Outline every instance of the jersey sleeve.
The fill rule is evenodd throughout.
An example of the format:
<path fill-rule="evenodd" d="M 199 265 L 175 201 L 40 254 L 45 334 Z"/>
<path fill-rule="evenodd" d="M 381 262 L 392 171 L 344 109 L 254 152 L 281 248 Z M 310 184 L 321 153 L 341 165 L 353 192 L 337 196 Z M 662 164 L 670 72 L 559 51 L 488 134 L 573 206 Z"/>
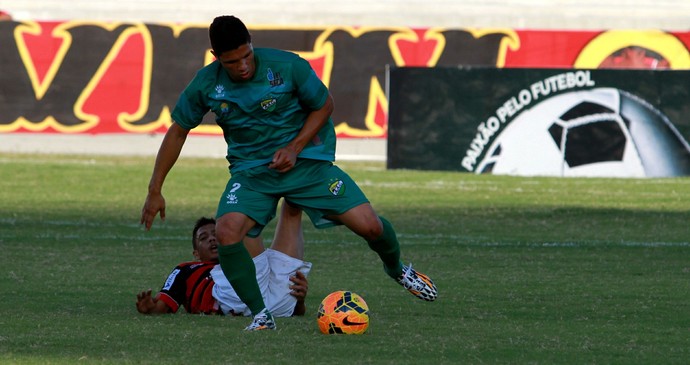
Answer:
<path fill-rule="evenodd" d="M 186 282 L 182 268 L 178 266 L 169 274 L 163 286 L 157 295 L 157 299 L 165 302 L 171 309 L 173 313 L 177 312 L 181 304 L 185 302 Z"/>
<path fill-rule="evenodd" d="M 302 105 L 314 110 L 320 109 L 325 103 L 329 93 L 328 89 L 319 78 L 309 63 L 304 59 L 300 57 L 293 62 L 292 75 L 294 83 L 296 86 L 297 94 Z"/>
<path fill-rule="evenodd" d="M 202 122 L 204 115 L 210 110 L 204 99 L 203 88 L 200 81 L 200 77 L 198 73 L 197 75 L 184 90 L 179 97 L 171 115 L 173 121 L 185 129 L 190 130 L 198 126 Z"/>

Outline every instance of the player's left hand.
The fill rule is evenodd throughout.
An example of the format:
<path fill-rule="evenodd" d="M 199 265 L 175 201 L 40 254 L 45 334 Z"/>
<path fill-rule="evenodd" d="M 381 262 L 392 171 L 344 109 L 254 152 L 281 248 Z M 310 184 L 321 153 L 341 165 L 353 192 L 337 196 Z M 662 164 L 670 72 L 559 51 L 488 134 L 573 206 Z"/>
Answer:
<path fill-rule="evenodd" d="M 287 146 L 276 151 L 271 162 L 268 167 L 282 173 L 286 172 L 290 170 L 295 166 L 297 158 L 297 152 L 293 149 Z"/>
<path fill-rule="evenodd" d="M 290 294 L 297 298 L 298 301 L 304 301 L 307 295 L 308 289 L 308 282 L 305 275 L 301 271 L 296 271 L 295 275 L 290 277 L 290 280 L 293 284 L 288 287 L 292 290 Z"/>

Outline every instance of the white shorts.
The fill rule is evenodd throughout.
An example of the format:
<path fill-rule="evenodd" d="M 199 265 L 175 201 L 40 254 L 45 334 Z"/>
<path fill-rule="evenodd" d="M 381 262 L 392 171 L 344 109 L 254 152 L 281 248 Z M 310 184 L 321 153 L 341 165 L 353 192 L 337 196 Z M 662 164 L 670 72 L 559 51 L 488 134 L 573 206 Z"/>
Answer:
<path fill-rule="evenodd" d="M 275 317 L 291 317 L 298 299 L 290 294 L 291 290 L 288 286 L 292 285 L 290 278 L 299 270 L 307 277 L 313 264 L 297 259 L 278 251 L 269 248 L 253 259 L 256 269 L 257 280 L 262 296 L 267 307 Z M 251 316 L 251 311 L 239 298 L 222 271 L 220 265 L 216 265 L 210 272 L 215 283 L 212 294 L 225 314 Z"/>

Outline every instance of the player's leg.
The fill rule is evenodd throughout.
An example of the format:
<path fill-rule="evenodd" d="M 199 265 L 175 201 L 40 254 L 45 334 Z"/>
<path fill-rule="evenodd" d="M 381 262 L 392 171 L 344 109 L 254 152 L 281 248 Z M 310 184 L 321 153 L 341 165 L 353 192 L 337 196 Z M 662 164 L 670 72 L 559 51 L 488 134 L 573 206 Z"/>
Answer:
<path fill-rule="evenodd" d="M 218 251 L 220 267 L 240 299 L 248 306 L 254 316 L 266 308 L 256 277 L 256 269 L 251 254 L 243 242 L 242 238 L 251 228 L 254 222 L 245 215 L 240 213 L 227 213 L 217 218 L 216 229 L 216 233 L 219 244 Z"/>
<path fill-rule="evenodd" d="M 400 260 L 400 248 L 397 236 L 391 224 L 384 217 L 379 217 L 369 203 L 363 203 L 343 213 L 332 218 L 342 223 L 352 231 L 366 240 L 370 248 L 378 254 L 384 265 L 384 269 L 389 276 L 393 278 L 398 278 L 402 273 L 403 266 Z"/>
<path fill-rule="evenodd" d="M 253 316 L 253 322 L 245 329 L 250 330 L 275 329 L 275 324 L 272 316 L 267 309 L 256 278 L 256 270 L 252 258 L 252 254 L 256 255 L 261 252 L 250 252 L 243 242 L 244 237 L 257 225 L 257 221 L 261 222 L 261 227 L 272 218 L 275 213 L 275 202 L 271 199 L 267 199 L 261 194 L 245 188 L 245 177 L 241 174 L 237 174 L 230 179 L 219 203 L 217 214 L 216 233 L 219 245 L 218 250 L 220 267 L 240 299 L 249 307 Z M 258 235 L 259 231 L 251 236 Z M 255 250 L 251 245 L 250 249 Z"/>
<path fill-rule="evenodd" d="M 302 260 L 304 257 L 304 240 L 302 226 L 302 209 L 283 200 L 277 225 L 275 234 L 271 245 L 271 249 L 284 253 L 292 257 Z"/>
<path fill-rule="evenodd" d="M 265 251 L 264 241 L 262 236 L 260 235 L 256 237 L 245 236 L 243 240 L 242 240 L 251 257 L 254 258 L 260 254 Z"/>
<path fill-rule="evenodd" d="M 400 260 L 400 249 L 396 233 L 391 224 L 384 218 L 378 216 L 362 191 L 349 175 L 335 165 L 324 162 L 301 160 L 300 174 L 292 174 L 291 180 L 284 183 L 292 187 L 291 194 L 286 198 L 302 207 L 317 228 L 325 228 L 340 223 L 345 225 L 352 231 L 366 240 L 370 248 L 378 254 L 384 265 L 385 272 L 419 298 L 427 300 L 434 300 L 436 296 L 436 288 L 428 277 L 420 275 L 402 264 Z M 414 278 L 414 285 L 409 284 L 410 278 Z M 428 280 L 419 280 L 420 276 Z M 328 183 L 325 190 L 324 182 Z"/>
<path fill-rule="evenodd" d="M 266 303 L 276 316 L 304 315 L 306 310 L 305 299 L 308 290 L 306 279 L 313 264 L 303 261 L 304 255 L 304 240 L 302 226 L 302 209 L 283 200 L 280 215 L 271 249 L 267 251 L 271 270 L 269 284 L 271 288 L 266 296 Z"/>
<path fill-rule="evenodd" d="M 296 168 L 300 168 L 300 174 L 293 174 L 291 178 L 287 175 L 283 185 L 299 187 L 292 189 L 292 194 L 285 198 L 303 207 L 316 227 L 323 228 L 337 224 L 344 224 L 352 231 L 366 240 L 370 246 L 380 257 L 389 276 L 395 278 L 402 274 L 399 244 L 390 224 L 384 225 L 375 212 L 363 192 L 350 176 L 338 167 L 326 162 L 310 161 L 302 160 Z M 328 189 L 324 189 L 324 182 L 328 182 Z"/>
<path fill-rule="evenodd" d="M 377 216 L 370 204 L 362 204 L 336 217 L 339 220 L 354 232 L 366 239 L 370 248 L 378 254 L 384 265 L 385 272 L 418 298 L 428 301 L 434 301 L 437 296 L 437 289 L 434 283 L 428 276 L 413 269 L 411 264 L 407 267 L 400 262 L 400 248 L 396 233 L 391 223 L 381 216 Z"/>
<path fill-rule="evenodd" d="M 370 203 L 352 204 L 361 200 L 363 196 L 366 199 L 358 186 L 342 169 L 337 179 L 343 183 L 339 190 L 345 190 L 345 195 L 351 194 L 352 198 L 348 203 L 348 199 L 339 200 L 341 207 L 352 207 L 343 213 L 328 217 L 342 223 L 355 233 L 364 238 L 371 249 L 377 253 L 383 263 L 385 272 L 414 295 L 423 300 L 432 301 L 436 299 L 437 290 L 432 280 L 427 276 L 412 269 L 411 264 L 407 267 L 400 262 L 400 247 L 395 230 L 390 222 L 384 218 L 377 215 Z M 332 167 L 330 174 L 338 173 L 333 170 L 338 168 Z"/>

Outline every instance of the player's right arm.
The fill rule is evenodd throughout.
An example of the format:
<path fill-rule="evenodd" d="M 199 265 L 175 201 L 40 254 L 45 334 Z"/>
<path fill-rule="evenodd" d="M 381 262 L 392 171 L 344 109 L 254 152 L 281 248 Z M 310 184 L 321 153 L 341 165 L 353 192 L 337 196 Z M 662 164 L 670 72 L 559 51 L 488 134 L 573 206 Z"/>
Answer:
<path fill-rule="evenodd" d="M 161 220 L 165 220 L 165 200 L 162 194 L 162 187 L 167 175 L 174 165 L 179 156 L 188 134 L 189 130 L 183 128 L 176 123 L 172 123 L 165 136 L 158 152 L 153 171 L 148 188 L 148 192 L 142 212 L 140 223 L 145 225 L 146 230 L 149 230 L 155 218 L 160 213 Z"/>

